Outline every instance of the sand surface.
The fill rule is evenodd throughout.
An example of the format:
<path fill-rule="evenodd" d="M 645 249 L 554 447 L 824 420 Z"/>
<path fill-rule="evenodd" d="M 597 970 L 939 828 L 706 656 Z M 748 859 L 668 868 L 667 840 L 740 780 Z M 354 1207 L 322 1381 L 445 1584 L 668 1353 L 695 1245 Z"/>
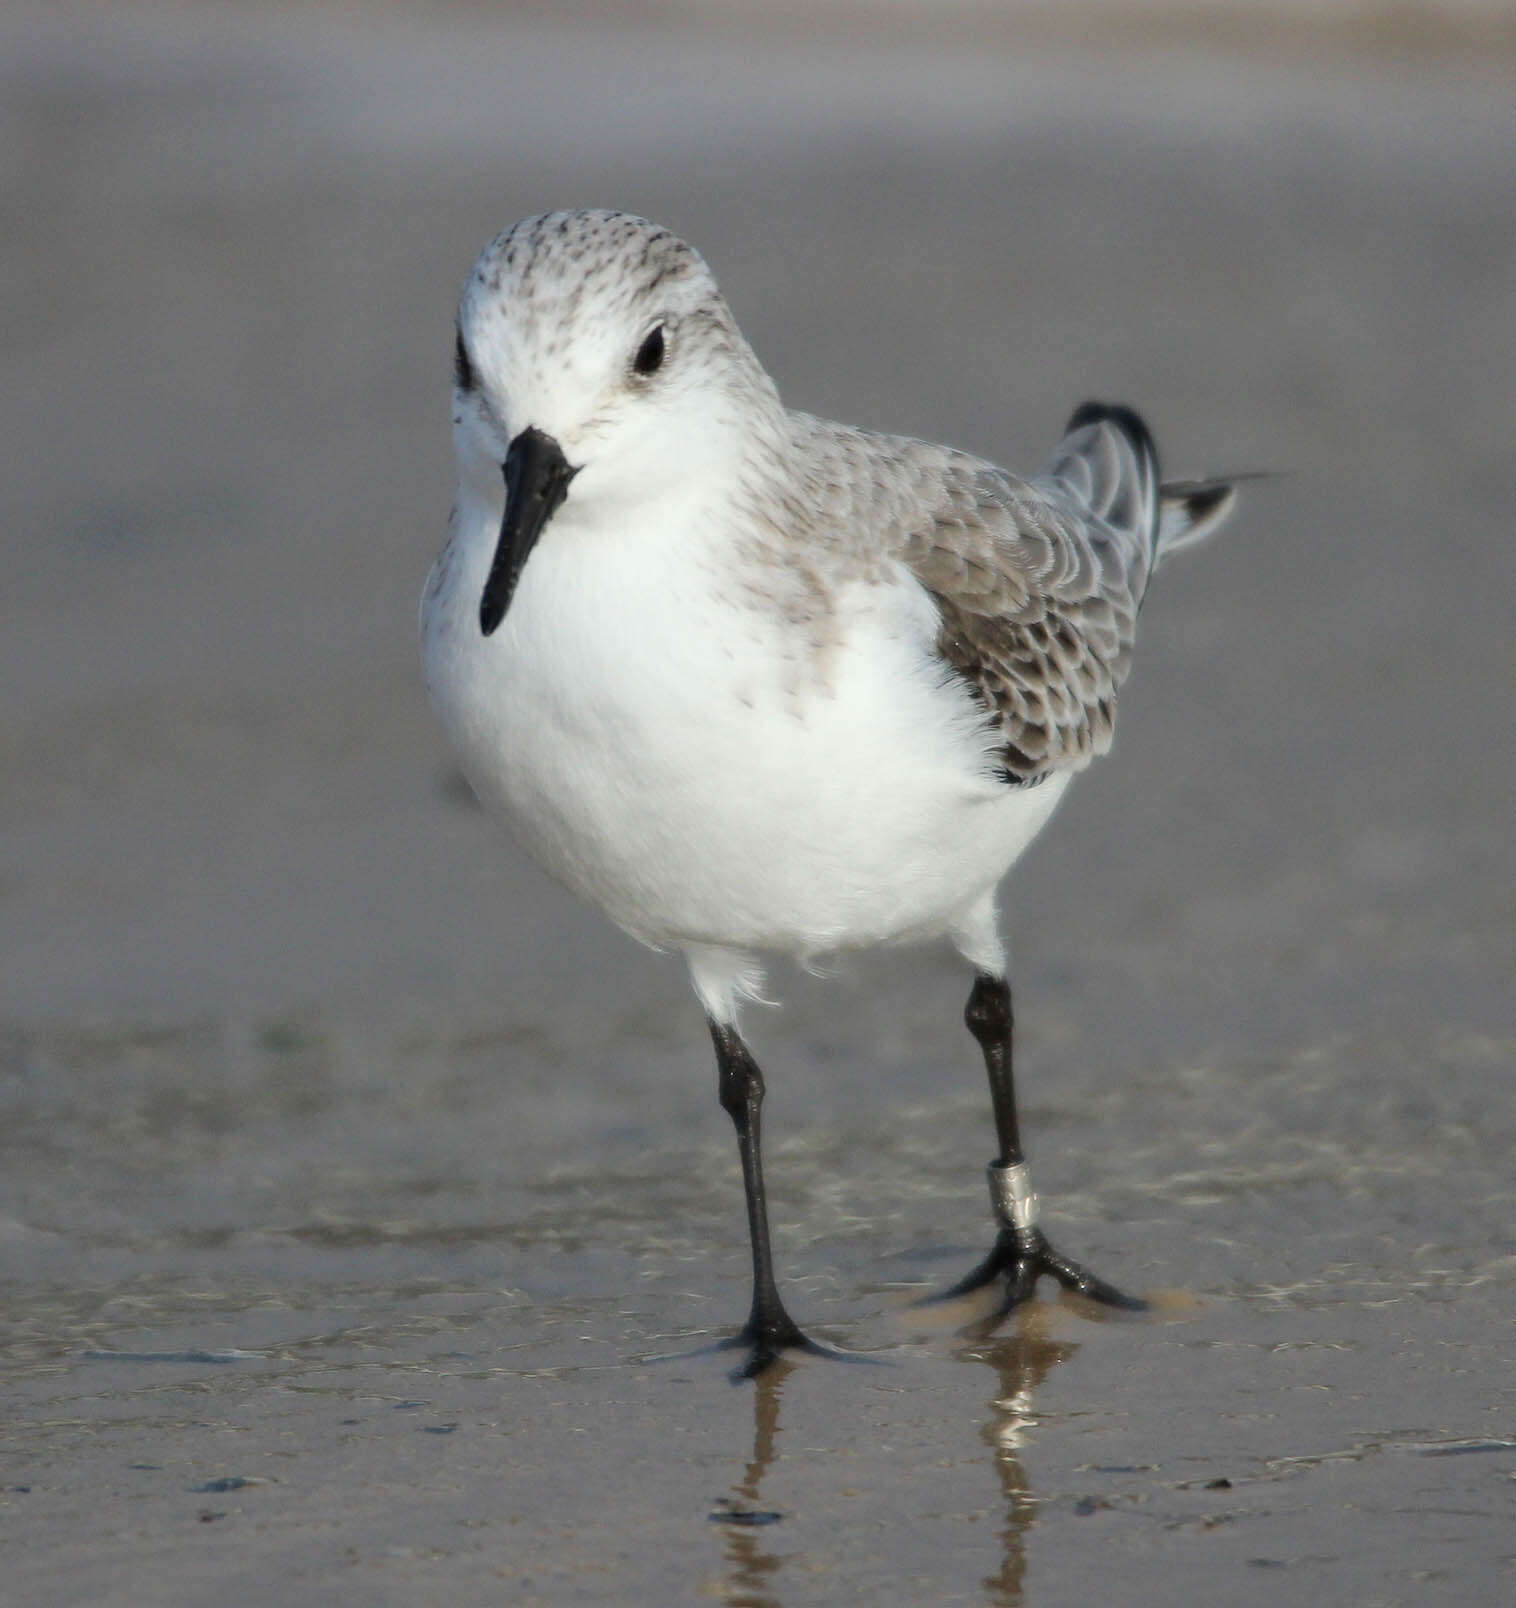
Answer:
<path fill-rule="evenodd" d="M 587 1603 L 1494 1604 L 1516 1590 L 1516 1117 L 1513 1113 L 1516 288 L 1510 59 L 1399 48 L 1371 56 L 1030 39 L 744 36 L 740 31 L 349 9 L 117 5 L 8 9 L 0 22 L 0 543 L 0 1371 L 0 1565 L 7 1604 Z M 544 880 L 470 802 L 423 704 L 414 611 L 452 496 L 446 391 L 454 292 L 480 243 L 525 211 L 616 204 L 663 220 L 700 246 L 791 404 L 1033 465 L 1085 395 L 1140 404 L 1174 473 L 1270 468 L 1225 539 L 1167 568 L 1149 601 L 1114 755 L 1084 778 L 1009 886 L 1026 1129 L 1049 1229 L 1067 1250 L 1156 1299 L 1152 1317 L 1114 1322 L 1049 1297 L 989 1341 L 963 1335 L 971 1311 L 912 1307 L 983 1252 L 989 1111 L 961 1010 L 969 978 L 941 952 L 850 958 L 833 979 L 778 978 L 784 1009 L 756 1014 L 778 1258 L 796 1313 L 871 1366 L 805 1361 L 736 1389 L 708 1345 L 743 1315 L 748 1264 L 738 1170 L 700 1019 L 677 962 L 641 951 Z"/>

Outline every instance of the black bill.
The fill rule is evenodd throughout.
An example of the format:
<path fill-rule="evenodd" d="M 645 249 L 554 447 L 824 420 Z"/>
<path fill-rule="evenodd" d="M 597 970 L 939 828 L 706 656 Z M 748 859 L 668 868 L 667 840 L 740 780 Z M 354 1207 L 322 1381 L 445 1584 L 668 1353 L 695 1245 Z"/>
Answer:
<path fill-rule="evenodd" d="M 525 429 L 510 443 L 504 466 L 506 504 L 495 553 L 480 603 L 480 627 L 485 636 L 491 635 L 503 619 L 528 556 L 547 524 L 564 499 L 577 468 L 568 464 L 556 440 L 535 428 Z"/>

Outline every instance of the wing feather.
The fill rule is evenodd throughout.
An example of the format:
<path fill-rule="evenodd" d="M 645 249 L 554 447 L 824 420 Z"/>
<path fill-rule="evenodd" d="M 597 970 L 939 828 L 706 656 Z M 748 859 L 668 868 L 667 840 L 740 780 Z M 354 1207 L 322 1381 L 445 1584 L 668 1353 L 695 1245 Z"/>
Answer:
<path fill-rule="evenodd" d="M 1029 785 L 1057 771 L 1080 769 L 1111 747 L 1117 693 L 1129 669 L 1138 608 L 1153 564 L 1158 498 L 1156 459 L 1139 421 L 1134 432 L 1124 410 L 1080 410 L 1044 475 L 1028 481 L 968 459 L 947 466 L 950 478 L 970 476 L 973 490 L 948 497 L 949 517 L 936 510 L 906 537 L 901 556 L 937 603 L 940 621 L 937 649 L 947 666 L 961 677 L 993 720 L 1000 740 L 999 761 L 1009 781 Z"/>
<path fill-rule="evenodd" d="M 974 456 L 908 438 L 874 434 L 793 413 L 785 469 L 791 477 L 802 464 L 803 497 L 779 504 L 765 486 L 748 508 L 755 529 L 769 520 L 773 549 L 804 531 L 805 541 L 827 554 L 826 570 L 880 579 L 902 565 L 934 600 L 940 622 L 935 646 L 948 674 L 958 676 L 992 722 L 999 764 L 1009 782 L 1028 786 L 1057 771 L 1082 769 L 1112 745 L 1117 694 L 1129 671 L 1137 614 L 1161 551 L 1217 524 L 1229 507 L 1222 482 L 1162 489 L 1152 439 L 1139 417 L 1127 408 L 1088 403 L 1077 410 L 1042 474 L 1024 480 Z M 787 606 L 796 618 L 824 611 L 824 587 L 814 581 Z M 768 575 L 783 571 L 797 588 L 804 570 L 769 564 Z"/>

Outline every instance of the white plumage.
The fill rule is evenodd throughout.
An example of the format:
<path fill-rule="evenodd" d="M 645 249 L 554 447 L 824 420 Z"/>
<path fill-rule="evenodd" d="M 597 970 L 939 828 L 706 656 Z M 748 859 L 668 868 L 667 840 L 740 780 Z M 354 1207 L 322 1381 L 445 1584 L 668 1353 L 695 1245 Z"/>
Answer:
<path fill-rule="evenodd" d="M 848 429 L 789 411 L 738 330 L 703 260 L 667 231 L 622 214 L 589 212 L 526 219 L 485 248 L 460 301 L 455 426 L 460 482 L 449 537 L 422 600 L 423 655 L 429 692 L 474 788 L 546 869 L 644 943 L 682 952 L 714 1030 L 734 1043 L 739 1000 L 760 986 L 763 956 L 949 937 L 985 980 L 1005 985 L 994 898 L 999 881 L 1049 818 L 1073 774 L 1107 746 L 1142 593 L 1161 553 L 1225 515 L 1228 489 L 1194 484 L 1162 499 L 1148 433 L 1126 409 L 1083 408 L 1041 478 L 1022 480 L 951 449 Z M 798 1338 L 761 1313 L 758 1294 L 746 1336 L 761 1353 Z"/>

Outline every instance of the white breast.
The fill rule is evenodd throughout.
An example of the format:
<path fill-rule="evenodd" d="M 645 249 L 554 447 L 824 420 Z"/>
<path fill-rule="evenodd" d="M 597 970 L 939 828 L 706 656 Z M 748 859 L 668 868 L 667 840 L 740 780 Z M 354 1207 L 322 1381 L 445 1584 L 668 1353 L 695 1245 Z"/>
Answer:
<path fill-rule="evenodd" d="M 988 892 L 1052 812 L 1065 780 L 1014 790 L 992 775 L 984 725 L 967 693 L 946 678 L 930 650 L 936 620 L 930 601 L 910 579 L 838 587 L 829 619 L 800 625 L 766 610 L 717 540 L 672 542 L 661 528 L 598 530 L 570 516 L 566 504 L 532 553 L 502 627 L 485 639 L 477 613 L 499 511 L 462 509 L 423 600 L 423 651 L 429 690 L 474 787 L 548 870 L 641 940 L 665 948 L 701 944 L 805 953 L 942 934 Z"/>

